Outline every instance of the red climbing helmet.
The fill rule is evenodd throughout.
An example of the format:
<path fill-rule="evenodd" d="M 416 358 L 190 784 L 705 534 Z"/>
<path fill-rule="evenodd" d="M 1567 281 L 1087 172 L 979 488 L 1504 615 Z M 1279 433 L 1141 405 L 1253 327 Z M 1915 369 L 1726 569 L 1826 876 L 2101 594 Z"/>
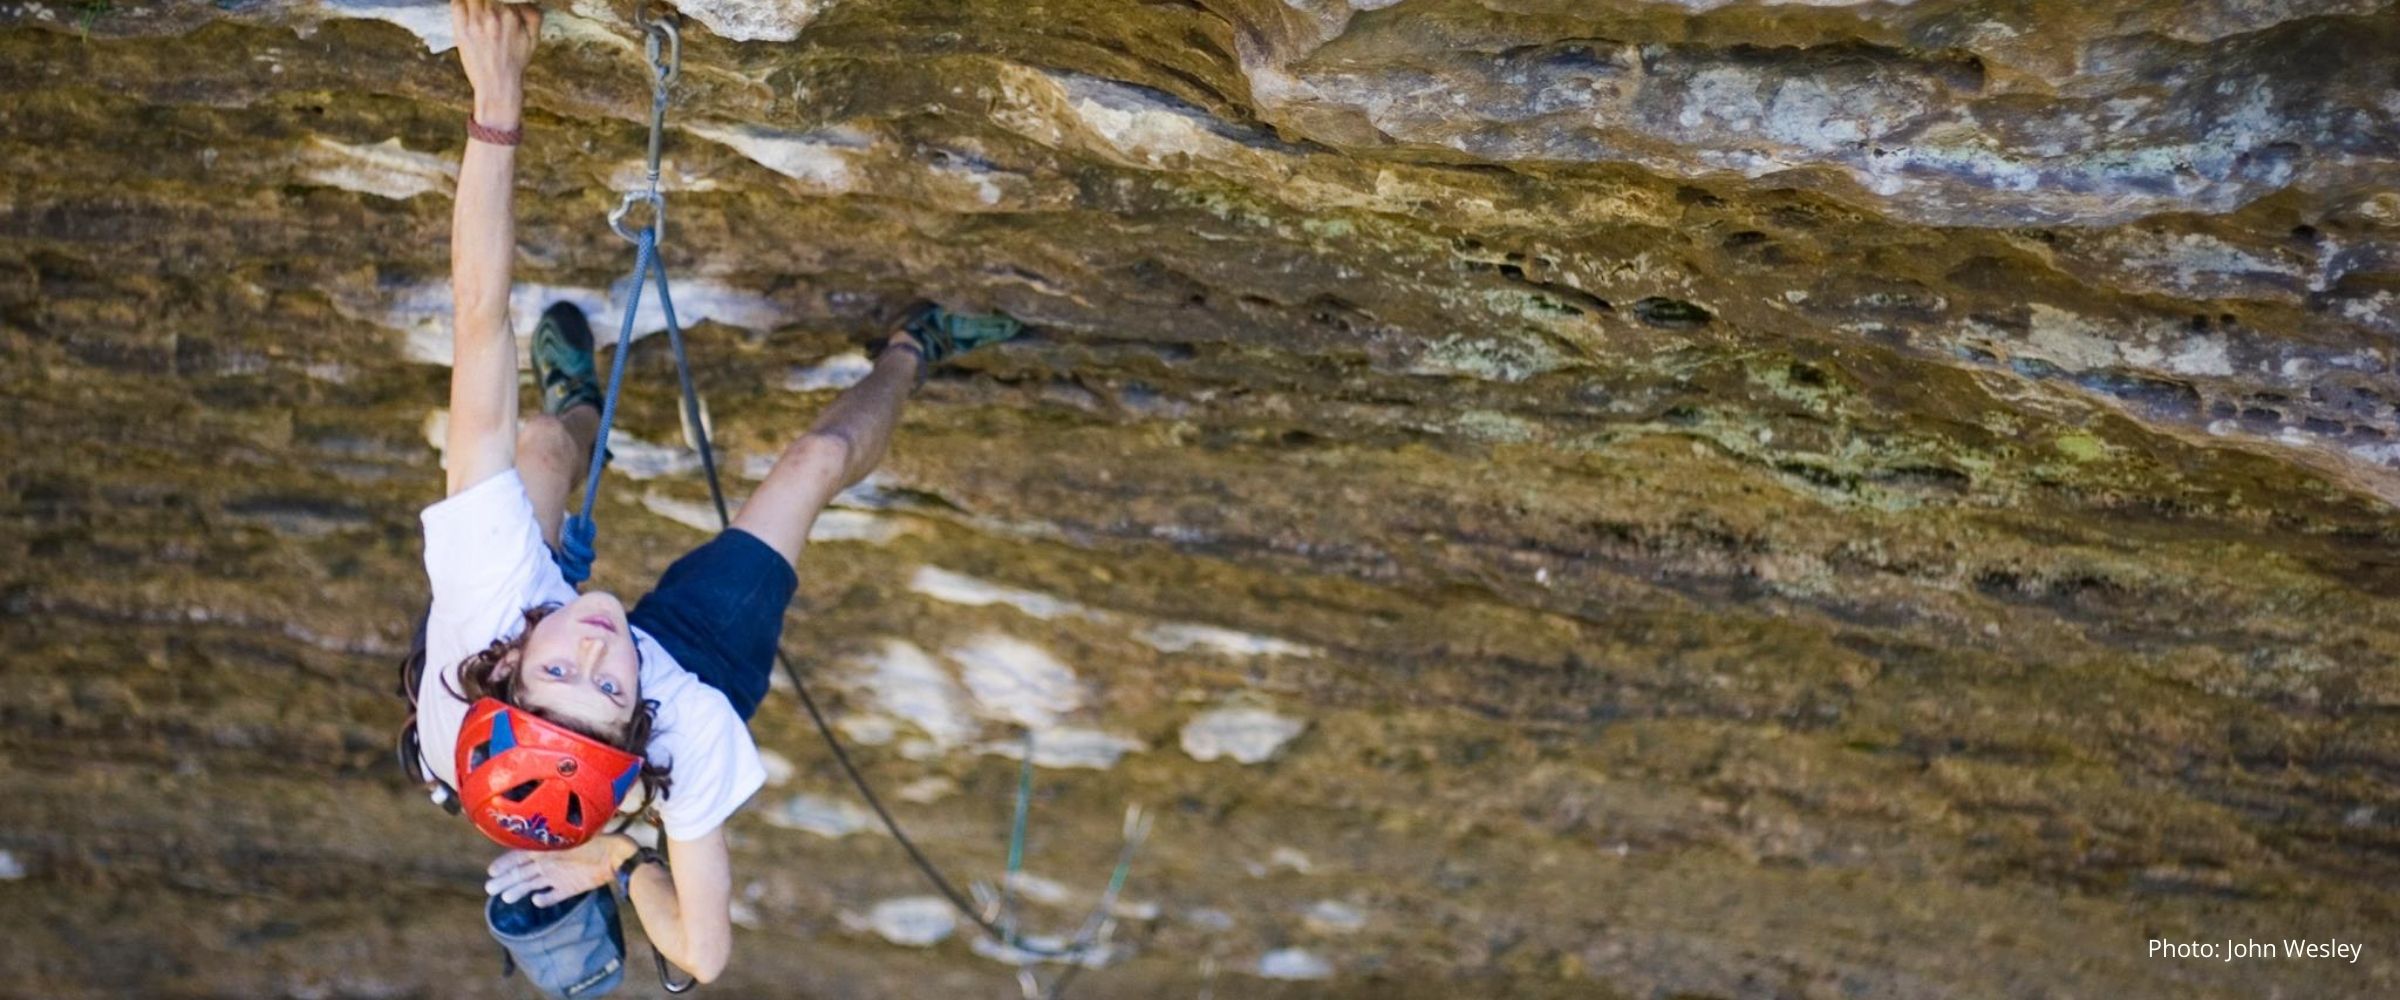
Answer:
<path fill-rule="evenodd" d="M 643 758 L 592 739 L 487 696 L 469 708 L 456 745 L 455 770 L 461 807 L 471 822 L 489 838 L 513 849 L 556 850 L 576 847 L 598 834 L 641 773 Z"/>

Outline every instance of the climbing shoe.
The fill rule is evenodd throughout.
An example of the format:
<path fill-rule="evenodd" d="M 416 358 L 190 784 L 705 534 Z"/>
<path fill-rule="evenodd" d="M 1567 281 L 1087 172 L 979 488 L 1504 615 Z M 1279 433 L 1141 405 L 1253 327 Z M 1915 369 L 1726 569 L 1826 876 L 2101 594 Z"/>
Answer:
<path fill-rule="evenodd" d="M 530 351 L 532 371 L 540 394 L 542 412 L 555 416 L 563 414 L 577 406 L 588 405 L 600 410 L 604 398 L 596 367 L 595 342 L 584 312 L 572 303 L 563 301 L 552 304 L 544 313 L 534 333 Z M 604 468 L 613 462 L 613 449 L 603 449 L 601 463 Z"/>
<path fill-rule="evenodd" d="M 914 338 L 921 350 L 925 368 L 984 346 L 1012 339 L 1023 331 L 1024 323 L 999 312 L 976 314 L 953 312 L 928 301 L 911 307 L 899 328 Z"/>
<path fill-rule="evenodd" d="M 601 406 L 603 397 L 596 368 L 594 339 L 583 311 L 571 302 L 556 302 L 545 311 L 533 337 L 530 353 L 532 370 L 540 395 L 542 412 L 559 416 L 579 405 Z"/>

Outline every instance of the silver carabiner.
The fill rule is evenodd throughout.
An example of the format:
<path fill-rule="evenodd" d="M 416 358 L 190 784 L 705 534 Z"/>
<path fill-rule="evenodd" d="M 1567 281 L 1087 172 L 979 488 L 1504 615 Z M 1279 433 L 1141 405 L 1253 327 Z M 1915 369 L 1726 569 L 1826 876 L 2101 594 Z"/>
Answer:
<path fill-rule="evenodd" d="M 672 22 L 660 20 L 640 22 L 645 34 L 645 54 L 652 67 L 655 80 L 654 87 L 662 92 L 678 78 L 680 67 L 680 34 Z M 666 40 L 667 60 L 661 61 L 661 36 Z"/>
<path fill-rule="evenodd" d="M 653 103 L 646 160 L 648 177 L 652 190 L 656 190 L 660 175 L 663 134 L 666 113 L 670 99 L 670 86 L 679 75 L 680 57 L 680 34 L 671 23 L 662 20 L 645 23 L 646 53 L 654 72 Z M 662 35 L 666 40 L 668 58 L 662 62 L 660 56 Z"/>
<path fill-rule="evenodd" d="M 646 192 L 629 192 L 622 195 L 619 204 L 608 213 L 607 220 L 610 228 L 623 239 L 637 244 L 641 241 L 639 229 L 628 231 L 623 220 L 637 204 L 648 203 L 652 212 L 648 227 L 653 234 L 654 245 L 663 243 L 665 236 L 665 201 L 662 194 L 654 189 Z"/>

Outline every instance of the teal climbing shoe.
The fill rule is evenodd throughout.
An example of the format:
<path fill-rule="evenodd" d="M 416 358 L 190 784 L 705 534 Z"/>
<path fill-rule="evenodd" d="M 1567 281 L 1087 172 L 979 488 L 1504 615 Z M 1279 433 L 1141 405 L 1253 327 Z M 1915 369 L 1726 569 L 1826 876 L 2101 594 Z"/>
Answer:
<path fill-rule="evenodd" d="M 584 312 L 574 304 L 561 301 L 548 307 L 536 329 L 529 354 L 543 412 L 557 417 L 580 405 L 590 405 L 597 410 L 602 407 L 604 395 L 597 373 L 594 339 Z M 603 468 L 613 463 L 613 449 L 603 449 L 601 460 Z"/>
<path fill-rule="evenodd" d="M 599 408 L 604 395 L 597 376 L 594 339 L 583 311 L 570 302 L 556 302 L 545 311 L 530 344 L 531 367 L 540 395 L 542 412 L 554 415 L 562 414 L 581 404 Z"/>
<path fill-rule="evenodd" d="M 921 349 L 926 368 L 975 349 L 1014 338 L 1024 330 L 1023 323 L 1003 313 L 970 314 L 954 312 L 929 302 L 912 306 L 899 328 L 914 338 Z"/>

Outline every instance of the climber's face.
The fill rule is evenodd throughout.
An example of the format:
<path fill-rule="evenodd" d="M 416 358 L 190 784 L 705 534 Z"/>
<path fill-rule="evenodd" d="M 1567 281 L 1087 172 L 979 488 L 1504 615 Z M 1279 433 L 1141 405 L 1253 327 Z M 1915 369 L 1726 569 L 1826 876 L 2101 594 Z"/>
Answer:
<path fill-rule="evenodd" d="M 605 592 L 589 592 L 542 618 L 525 642 L 517 668 L 516 701 L 549 717 L 563 716 L 594 730 L 622 735 L 639 701 L 639 661 L 622 603 Z"/>

